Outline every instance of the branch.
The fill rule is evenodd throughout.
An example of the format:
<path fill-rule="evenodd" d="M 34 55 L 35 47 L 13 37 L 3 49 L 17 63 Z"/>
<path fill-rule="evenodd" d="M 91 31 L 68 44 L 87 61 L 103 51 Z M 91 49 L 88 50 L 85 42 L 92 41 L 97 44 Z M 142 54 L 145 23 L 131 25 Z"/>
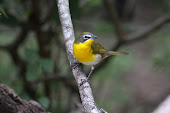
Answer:
<path fill-rule="evenodd" d="M 95 102 L 93 97 L 91 88 L 88 82 L 85 83 L 81 85 L 82 81 L 86 80 L 86 76 L 81 66 L 80 65 L 75 68 L 74 68 L 77 62 L 78 62 L 75 58 L 73 54 L 72 48 L 72 44 L 73 44 L 75 38 L 74 34 L 73 27 L 70 15 L 69 6 L 69 1 L 67 0 L 56 0 L 57 2 L 59 14 L 60 19 L 62 27 L 64 37 L 67 53 L 68 59 L 72 68 L 72 71 L 75 78 L 78 86 L 81 99 L 82 103 L 83 106 L 86 112 L 91 113 L 101 113 L 102 111 L 98 109 Z"/>
<path fill-rule="evenodd" d="M 119 42 L 117 43 L 120 43 L 124 41 L 124 36 L 122 28 L 118 17 L 115 9 L 112 4 L 111 4 L 109 0 L 103 0 L 103 1 L 105 5 L 105 7 L 109 10 L 106 12 L 111 13 L 108 15 L 111 15 L 112 21 L 115 26 L 115 34 L 117 35 L 118 39 Z"/>
<path fill-rule="evenodd" d="M 126 36 L 126 43 L 129 43 L 141 40 L 142 39 L 147 38 L 148 35 L 157 30 L 158 30 L 166 24 L 170 22 L 170 15 L 165 15 L 163 16 L 162 16 L 157 19 L 152 23 L 145 26 L 144 26 L 138 30 L 133 32 L 130 34 Z"/>
<path fill-rule="evenodd" d="M 155 109 L 153 113 L 170 113 L 170 94 L 158 107 L 156 110 Z"/>
<path fill-rule="evenodd" d="M 127 44 L 136 43 L 134 42 L 138 41 L 148 38 L 147 36 L 148 36 L 152 33 L 158 30 L 166 24 L 170 22 L 170 15 L 164 15 L 166 16 L 162 16 L 157 19 L 152 23 L 148 24 L 149 25 L 144 26 L 138 30 L 133 32 L 128 35 L 126 35 L 123 42 L 119 43 L 119 42 L 114 46 L 110 49 L 114 51 L 115 51 L 123 45 Z M 111 58 L 111 57 L 107 57 L 109 58 L 105 59 L 105 61 L 103 61 L 98 65 L 96 66 L 94 71 L 93 74 L 97 71 L 95 70 L 100 70 L 100 68 L 101 68 L 106 64 L 108 63 Z M 112 59 L 114 57 L 116 56 L 112 56 Z"/>
<path fill-rule="evenodd" d="M 21 63 L 22 62 L 23 62 L 19 55 L 18 56 L 18 52 L 17 52 L 19 47 L 26 39 L 28 35 L 29 31 L 30 30 L 28 26 L 30 25 L 26 24 L 21 24 L 21 30 L 16 38 L 16 40 L 12 43 L 11 44 L 6 46 L 8 50 L 8 52 L 9 52 L 11 56 L 13 61 L 14 61 L 15 65 L 20 65 Z"/>
<path fill-rule="evenodd" d="M 15 94 L 15 92 L 7 86 L 2 84 L 0 84 L 0 112 L 3 113 L 48 113 L 43 109 L 45 108 L 42 108 L 40 104 L 35 101 L 31 100 L 32 101 L 27 101 L 23 100 Z"/>

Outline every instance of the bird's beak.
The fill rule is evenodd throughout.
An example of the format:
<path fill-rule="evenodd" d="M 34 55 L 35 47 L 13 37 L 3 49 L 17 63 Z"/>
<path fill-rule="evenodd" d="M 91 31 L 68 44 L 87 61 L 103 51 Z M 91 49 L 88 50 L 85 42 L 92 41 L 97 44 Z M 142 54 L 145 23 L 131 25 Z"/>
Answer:
<path fill-rule="evenodd" d="M 94 34 L 92 38 L 95 39 L 99 37 L 96 36 Z"/>

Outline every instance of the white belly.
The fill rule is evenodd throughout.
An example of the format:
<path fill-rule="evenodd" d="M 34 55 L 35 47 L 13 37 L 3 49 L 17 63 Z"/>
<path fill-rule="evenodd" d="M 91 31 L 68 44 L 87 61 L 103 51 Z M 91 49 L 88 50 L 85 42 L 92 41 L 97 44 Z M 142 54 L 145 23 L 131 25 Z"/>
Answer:
<path fill-rule="evenodd" d="M 102 58 L 100 54 L 97 54 L 95 60 L 92 62 L 85 62 L 87 63 L 83 62 L 83 64 L 88 65 L 92 65 L 90 66 L 98 64 L 101 60 Z"/>

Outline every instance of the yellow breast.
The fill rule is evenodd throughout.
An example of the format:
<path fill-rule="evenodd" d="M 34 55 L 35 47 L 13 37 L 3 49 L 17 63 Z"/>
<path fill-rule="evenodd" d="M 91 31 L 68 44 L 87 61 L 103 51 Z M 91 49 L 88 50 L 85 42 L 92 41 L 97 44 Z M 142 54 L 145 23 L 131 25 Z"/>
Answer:
<path fill-rule="evenodd" d="M 93 39 L 92 39 L 90 40 L 89 40 L 83 43 L 80 43 L 76 44 L 78 43 L 73 43 L 73 51 L 74 55 L 78 61 L 84 63 L 93 62 L 95 60 L 96 56 L 97 55 L 93 54 L 93 50 L 91 48 L 91 44 L 93 43 Z"/>

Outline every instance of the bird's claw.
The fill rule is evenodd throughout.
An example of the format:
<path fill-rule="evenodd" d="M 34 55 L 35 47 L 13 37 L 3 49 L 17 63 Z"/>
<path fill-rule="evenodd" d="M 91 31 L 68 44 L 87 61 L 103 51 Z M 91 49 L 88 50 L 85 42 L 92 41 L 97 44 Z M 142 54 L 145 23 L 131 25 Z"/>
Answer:
<path fill-rule="evenodd" d="M 90 80 L 88 79 L 89 78 L 85 79 L 81 82 L 79 86 L 80 86 L 86 83 L 87 81 L 89 84 Z"/>

